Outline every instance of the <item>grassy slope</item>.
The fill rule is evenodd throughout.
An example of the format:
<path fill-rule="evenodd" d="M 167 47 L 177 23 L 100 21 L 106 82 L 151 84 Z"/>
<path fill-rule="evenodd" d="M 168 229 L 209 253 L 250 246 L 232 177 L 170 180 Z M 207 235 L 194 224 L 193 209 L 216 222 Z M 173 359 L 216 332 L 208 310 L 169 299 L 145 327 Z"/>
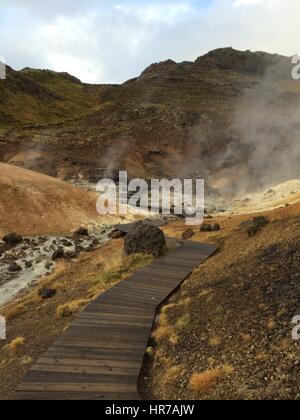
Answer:
<path fill-rule="evenodd" d="M 83 84 L 75 78 L 65 73 L 56 73 L 51 71 L 27 69 L 17 72 L 8 68 L 6 80 L 1 80 L 0 85 L 0 127 L 13 126 L 21 124 L 44 124 L 64 122 L 64 121 L 78 119 L 96 110 L 99 99 L 99 94 L 103 91 L 103 87 Z"/>

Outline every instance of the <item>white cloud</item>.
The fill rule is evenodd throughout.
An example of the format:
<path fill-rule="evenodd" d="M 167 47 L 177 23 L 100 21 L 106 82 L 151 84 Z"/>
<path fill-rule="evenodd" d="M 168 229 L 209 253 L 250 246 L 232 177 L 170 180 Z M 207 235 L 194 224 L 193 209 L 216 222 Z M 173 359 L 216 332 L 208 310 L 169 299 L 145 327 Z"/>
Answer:
<path fill-rule="evenodd" d="M 289 55 L 300 53 L 298 16 L 300 12 L 300 4 L 299 0 L 213 0 L 208 4 L 208 0 L 203 0 L 206 7 L 199 7 L 199 2 L 194 0 L 124 0 L 120 1 L 110 0 L 54 0 L 50 3 L 36 0 L 2 0 L 0 8 L 0 52 L 11 66 L 18 68 L 27 66 L 53 69 L 60 71 L 67 71 L 87 82 L 111 83 L 122 82 L 139 74 L 145 67 L 154 62 L 170 58 L 180 61 L 185 60 L 193 60 L 210 49 L 227 46 L 242 49 L 263 50 Z"/>
<path fill-rule="evenodd" d="M 261 2 L 265 0 L 235 0 L 234 2 L 234 6 L 238 7 L 241 6 L 250 6 L 255 5 L 261 3 L 263 3 Z"/>

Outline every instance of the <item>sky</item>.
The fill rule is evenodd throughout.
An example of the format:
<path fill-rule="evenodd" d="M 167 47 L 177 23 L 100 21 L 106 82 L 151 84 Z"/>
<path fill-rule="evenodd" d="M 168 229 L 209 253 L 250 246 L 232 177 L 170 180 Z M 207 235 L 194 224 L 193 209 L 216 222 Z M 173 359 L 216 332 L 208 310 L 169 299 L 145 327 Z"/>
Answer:
<path fill-rule="evenodd" d="M 230 46 L 242 50 L 259 50 L 291 56 L 300 53 L 300 27 L 298 22 L 300 14 L 300 0 L 117 0 L 54 0 L 45 2 L 38 0 L 0 0 L 0 54 L 8 65 L 18 70 L 25 67 L 44 68 L 67 72 L 88 83 L 120 83 L 137 76 L 152 63 L 170 59 L 177 61 L 193 60 L 213 49 Z"/>

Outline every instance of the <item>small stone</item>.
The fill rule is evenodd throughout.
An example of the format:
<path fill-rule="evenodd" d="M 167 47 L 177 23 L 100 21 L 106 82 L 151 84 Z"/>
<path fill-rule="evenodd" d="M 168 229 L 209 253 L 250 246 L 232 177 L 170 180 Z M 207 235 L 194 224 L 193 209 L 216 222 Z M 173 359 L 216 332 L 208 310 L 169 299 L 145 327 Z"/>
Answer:
<path fill-rule="evenodd" d="M 8 234 L 2 238 L 3 242 L 4 242 L 9 245 L 14 246 L 19 244 L 23 242 L 23 237 L 15 233 L 10 233 Z"/>
<path fill-rule="evenodd" d="M 78 254 L 76 251 L 69 251 L 65 254 L 65 258 L 68 259 L 73 259 L 77 258 Z"/>
<path fill-rule="evenodd" d="M 65 256 L 64 250 L 61 248 L 60 248 L 54 252 L 52 256 L 52 260 L 54 260 L 63 259 Z"/>
<path fill-rule="evenodd" d="M 216 232 L 214 231 L 220 231 L 221 229 L 220 225 L 218 223 L 214 223 L 212 226 L 212 231 Z"/>
<path fill-rule="evenodd" d="M 22 267 L 16 263 L 14 262 L 15 263 L 11 263 L 8 268 L 8 271 L 11 272 L 17 272 L 22 271 Z"/>
<path fill-rule="evenodd" d="M 57 292 L 55 289 L 44 289 L 39 292 L 39 296 L 44 299 L 49 299 L 55 296 Z"/>
<path fill-rule="evenodd" d="M 75 232 L 75 235 L 82 236 L 89 236 L 89 232 L 87 228 L 81 227 Z"/>
<path fill-rule="evenodd" d="M 191 229 L 187 229 L 184 233 L 183 231 L 182 238 L 183 240 L 187 240 L 193 237 L 194 235 L 194 233 L 192 229 L 190 228 Z"/>

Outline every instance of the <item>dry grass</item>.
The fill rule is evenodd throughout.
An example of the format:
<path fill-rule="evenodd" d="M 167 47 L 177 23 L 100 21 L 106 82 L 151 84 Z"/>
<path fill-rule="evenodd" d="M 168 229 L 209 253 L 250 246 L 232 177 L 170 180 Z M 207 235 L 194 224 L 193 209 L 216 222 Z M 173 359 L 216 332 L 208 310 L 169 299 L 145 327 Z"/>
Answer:
<path fill-rule="evenodd" d="M 61 305 L 57 308 L 56 312 L 56 316 L 59 318 L 67 318 L 77 313 L 84 308 L 89 301 L 90 300 L 79 299 L 63 305 Z"/>
<path fill-rule="evenodd" d="M 189 389 L 197 393 L 204 394 L 211 390 L 220 380 L 226 376 L 230 375 L 234 373 L 234 368 L 228 365 L 224 365 L 218 368 L 209 370 L 197 374 L 193 374 L 190 380 L 188 385 Z"/>
<path fill-rule="evenodd" d="M 191 322 L 191 318 L 189 313 L 187 313 L 187 308 L 191 301 L 191 298 L 183 297 L 176 303 L 170 303 L 162 307 L 159 318 L 159 322 L 157 326 L 153 331 L 152 336 L 158 344 L 161 340 L 167 339 L 173 346 L 177 346 L 179 344 L 180 340 L 179 332 L 187 328 Z M 170 321 L 173 314 L 177 314 L 175 316 L 174 322 Z M 178 315 L 178 311 L 182 312 L 181 316 Z"/>
<path fill-rule="evenodd" d="M 169 386 L 173 384 L 175 382 L 183 375 L 185 370 L 184 369 L 182 365 L 178 365 L 176 366 L 171 366 L 165 373 L 163 377 L 163 385 L 165 386 Z"/>
<path fill-rule="evenodd" d="M 241 338 L 244 343 L 250 343 L 252 340 L 252 336 L 250 334 L 242 333 L 241 334 Z"/>
<path fill-rule="evenodd" d="M 22 347 L 24 346 L 25 342 L 25 338 L 23 337 L 17 337 L 8 344 L 5 348 L 6 349 L 10 352 L 15 354 L 19 352 Z"/>
<path fill-rule="evenodd" d="M 271 319 L 268 321 L 268 325 L 267 326 L 269 330 L 274 330 L 275 326 L 276 328 L 276 324 L 274 320 L 275 319 Z"/>
<path fill-rule="evenodd" d="M 185 329 L 190 324 L 191 320 L 190 314 L 186 313 L 179 318 L 176 323 L 176 329 L 180 329 L 178 330 Z"/>
<path fill-rule="evenodd" d="M 3 316 L 5 316 L 7 322 L 11 322 L 12 321 L 24 311 L 25 307 L 23 304 L 18 304 L 16 305 L 7 309 L 8 310 L 3 311 Z"/>
<path fill-rule="evenodd" d="M 223 340 L 219 337 L 215 336 L 216 337 L 212 337 L 209 341 L 209 345 L 212 347 L 219 347 L 221 345 L 222 341 Z"/>

